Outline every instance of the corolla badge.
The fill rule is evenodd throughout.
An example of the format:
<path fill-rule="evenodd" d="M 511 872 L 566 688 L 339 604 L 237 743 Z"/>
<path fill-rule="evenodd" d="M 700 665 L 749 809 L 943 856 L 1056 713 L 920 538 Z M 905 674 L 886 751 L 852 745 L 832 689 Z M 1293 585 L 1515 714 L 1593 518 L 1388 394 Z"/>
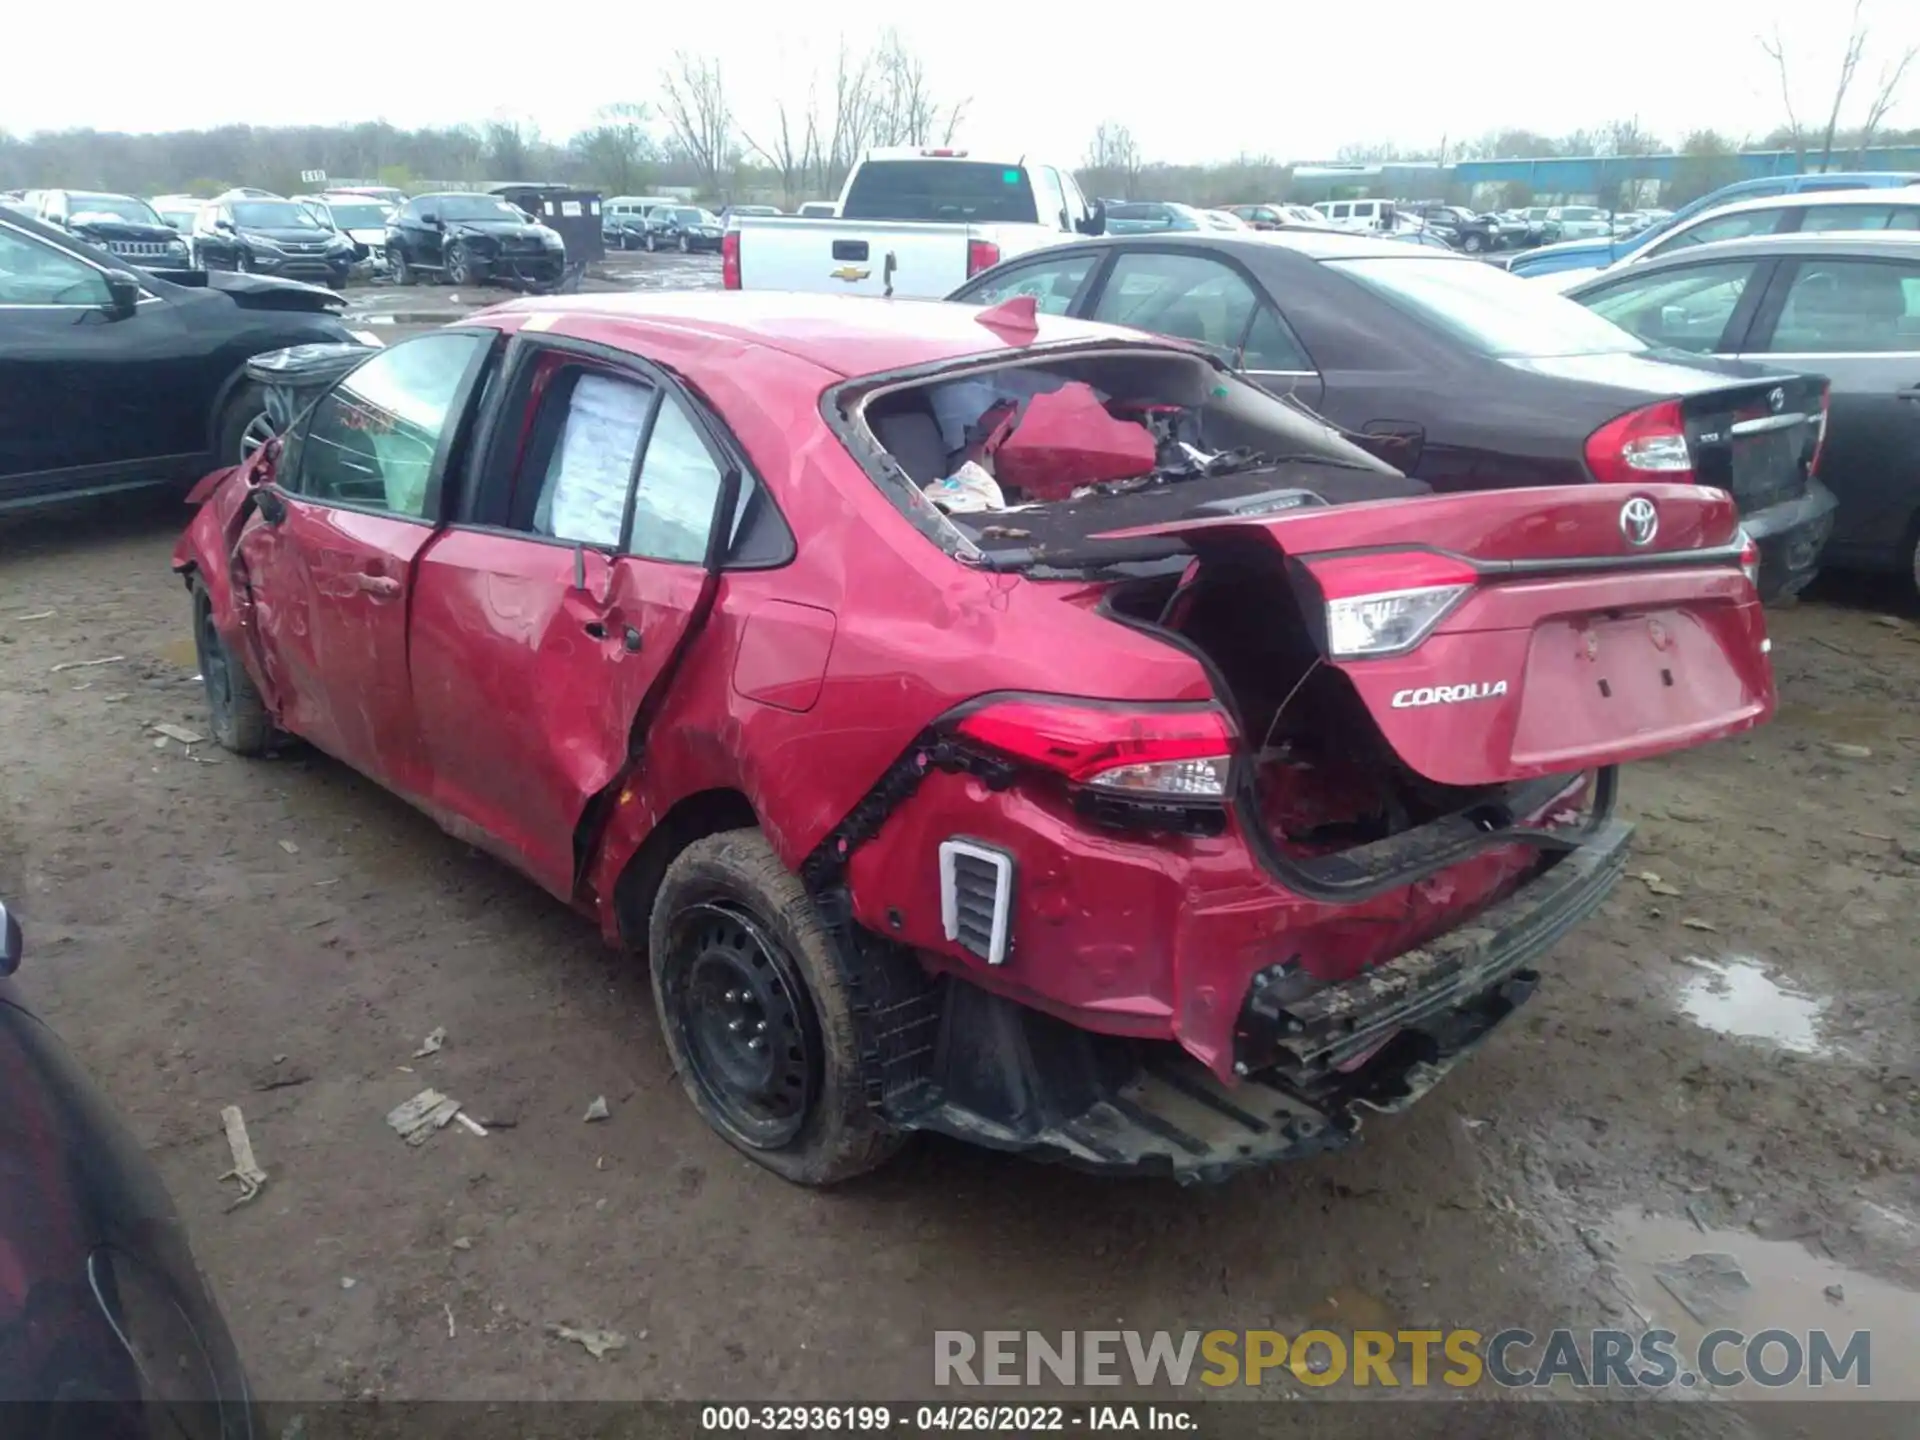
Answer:
<path fill-rule="evenodd" d="M 1491 682 L 1479 682 L 1456 685 L 1442 685 L 1404 689 L 1395 692 L 1391 698 L 1391 708 L 1421 708 L 1434 705 L 1459 703 L 1501 697 L 1508 694 L 1508 685 L 1505 680 Z"/>
<path fill-rule="evenodd" d="M 1652 543 L 1658 532 L 1659 520 L 1654 501 L 1644 496 L 1635 496 L 1628 500 L 1620 511 L 1619 524 L 1622 535 L 1630 546 L 1642 548 Z"/>

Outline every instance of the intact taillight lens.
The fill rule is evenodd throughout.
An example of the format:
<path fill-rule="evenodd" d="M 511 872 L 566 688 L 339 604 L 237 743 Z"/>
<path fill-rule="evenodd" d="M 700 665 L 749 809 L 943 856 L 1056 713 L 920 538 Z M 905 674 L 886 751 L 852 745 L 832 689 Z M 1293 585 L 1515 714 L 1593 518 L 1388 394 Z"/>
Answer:
<path fill-rule="evenodd" d="M 993 242 L 981 239 L 973 239 L 968 242 L 967 263 L 967 274 L 970 278 L 1000 263 L 1001 253 L 999 246 Z"/>
<path fill-rule="evenodd" d="M 723 234 L 721 242 L 723 289 L 739 291 L 742 287 L 741 278 L 740 233 L 736 230 L 729 230 Z"/>
<path fill-rule="evenodd" d="M 954 728 L 961 735 L 989 750 L 1055 772 L 1070 782 L 1124 796 L 1219 801 L 1228 795 L 1235 733 L 1225 713 L 1214 706 L 1165 707 L 1098 704 L 1064 698 L 1022 696 L 989 701 L 960 718 Z"/>
<path fill-rule="evenodd" d="M 1654 476 L 1676 483 L 1691 483 L 1694 467 L 1680 402 L 1671 399 L 1624 414 L 1595 430 L 1585 444 L 1585 459 L 1595 479 L 1604 483 L 1638 483 Z"/>
<path fill-rule="evenodd" d="M 1329 659 L 1352 659 L 1395 655 L 1416 647 L 1474 587 L 1478 574 L 1468 562 L 1430 552 L 1389 552 L 1377 554 L 1332 556 L 1306 562 L 1323 599 L 1326 643 Z"/>
<path fill-rule="evenodd" d="M 1739 564 L 1741 569 L 1751 583 L 1758 589 L 1761 569 L 1761 554 L 1757 542 L 1741 528 L 1738 536 L 1740 544 L 1739 555 Z"/>
<path fill-rule="evenodd" d="M 1821 387 L 1819 411 L 1815 424 L 1815 444 L 1808 468 L 1809 476 L 1816 476 L 1828 431 L 1830 400 L 1830 384 Z"/>

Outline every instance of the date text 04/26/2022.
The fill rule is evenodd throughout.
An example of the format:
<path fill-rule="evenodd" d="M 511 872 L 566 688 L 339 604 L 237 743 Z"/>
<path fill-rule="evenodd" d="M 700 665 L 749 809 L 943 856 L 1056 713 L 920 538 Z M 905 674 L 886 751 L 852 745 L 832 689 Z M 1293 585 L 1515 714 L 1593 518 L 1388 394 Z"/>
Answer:
<path fill-rule="evenodd" d="M 894 1430 L 916 1432 L 1018 1433 L 1084 1431 L 1129 1431 L 1190 1432 L 1197 1429 L 1197 1418 L 1189 1407 L 1137 1404 L 1066 1405 L 1049 1404 L 1017 1405 L 955 1404 L 902 1406 L 849 1404 L 719 1405 L 701 1407 L 701 1432 L 716 1433 L 842 1431 L 875 1434 Z"/>

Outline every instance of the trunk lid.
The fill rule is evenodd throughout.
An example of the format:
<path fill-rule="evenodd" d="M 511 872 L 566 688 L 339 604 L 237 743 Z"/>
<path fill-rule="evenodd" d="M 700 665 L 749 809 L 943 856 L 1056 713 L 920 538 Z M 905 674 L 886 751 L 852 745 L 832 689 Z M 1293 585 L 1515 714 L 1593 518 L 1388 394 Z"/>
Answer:
<path fill-rule="evenodd" d="M 969 246 L 980 232 L 963 223 L 864 221 L 786 217 L 742 217 L 736 226 L 742 289 L 939 299 L 964 283 L 970 276 Z"/>
<path fill-rule="evenodd" d="M 1205 565 L 1276 561 L 1275 584 L 1292 588 L 1275 603 L 1297 603 L 1325 663 L 1345 676 L 1390 747 L 1412 771 L 1446 786 L 1484 786 L 1638 760 L 1751 728 L 1772 713 L 1774 690 L 1759 599 L 1743 563 L 1743 540 L 1732 501 L 1721 491 L 1688 484 L 1627 487 L 1577 486 L 1454 494 L 1112 531 L 1099 539 L 1178 538 Z"/>

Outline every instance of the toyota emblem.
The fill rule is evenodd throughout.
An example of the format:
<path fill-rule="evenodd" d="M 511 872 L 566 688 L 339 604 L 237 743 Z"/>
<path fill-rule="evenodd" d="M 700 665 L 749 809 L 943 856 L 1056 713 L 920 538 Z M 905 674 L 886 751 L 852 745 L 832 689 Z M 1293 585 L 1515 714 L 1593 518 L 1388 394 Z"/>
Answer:
<path fill-rule="evenodd" d="M 1783 410 L 1786 399 L 1784 389 L 1780 387 L 1775 387 L 1768 392 L 1767 402 L 1771 412 L 1778 413 Z"/>
<path fill-rule="evenodd" d="M 1643 496 L 1635 496 L 1626 502 L 1620 513 L 1619 522 L 1621 533 L 1629 545 L 1636 548 L 1643 548 L 1652 543 L 1658 532 L 1658 515 L 1653 500 Z"/>

